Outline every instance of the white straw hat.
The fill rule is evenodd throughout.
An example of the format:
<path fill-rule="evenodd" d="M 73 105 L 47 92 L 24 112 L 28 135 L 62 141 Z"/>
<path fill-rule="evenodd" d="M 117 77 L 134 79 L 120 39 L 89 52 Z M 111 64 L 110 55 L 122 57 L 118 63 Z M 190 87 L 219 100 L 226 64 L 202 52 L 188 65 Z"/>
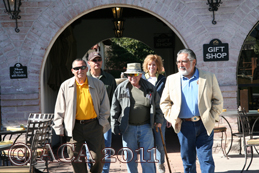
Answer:
<path fill-rule="evenodd" d="M 142 73 L 142 71 L 140 63 L 128 63 L 127 65 L 127 69 L 126 72 L 123 73 L 128 74 Z"/>

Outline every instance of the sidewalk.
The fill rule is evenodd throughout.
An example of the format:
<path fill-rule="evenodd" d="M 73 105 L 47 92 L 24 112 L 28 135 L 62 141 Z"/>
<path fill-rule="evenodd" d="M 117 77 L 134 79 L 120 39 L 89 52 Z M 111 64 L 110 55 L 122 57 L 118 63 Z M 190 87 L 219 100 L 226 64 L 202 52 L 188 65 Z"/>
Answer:
<path fill-rule="evenodd" d="M 241 170 L 244 164 L 245 158 L 244 160 L 244 155 L 237 155 L 239 154 L 229 156 L 229 159 L 225 158 L 220 154 L 215 154 L 214 157 L 215 165 L 216 167 L 215 172 L 218 173 L 240 173 Z M 170 161 L 170 165 L 172 173 L 183 173 L 183 169 L 182 162 L 180 157 L 180 153 L 169 153 L 168 156 Z M 71 164 L 65 163 L 50 163 L 49 165 L 51 173 L 58 173 L 56 172 L 63 173 L 71 173 L 73 172 Z M 110 173 L 127 173 L 127 168 L 125 163 L 121 163 L 117 162 L 118 163 L 112 163 L 110 167 Z M 245 172 L 252 173 L 258 173 L 259 171 L 259 156 L 257 155 L 256 155 L 251 166 L 250 165 L 249 171 L 245 171 Z M 199 170 L 199 165 L 197 162 L 197 173 L 201 173 L 200 168 Z M 141 166 L 139 163 L 138 167 L 139 173 L 141 173 Z M 168 168 L 166 163 L 166 173 L 170 173 L 169 172 Z M 37 167 L 43 168 L 39 164 Z M 42 172 L 46 172 L 46 170 L 41 170 Z"/>
<path fill-rule="evenodd" d="M 245 156 L 234 153 L 229 155 L 227 160 L 221 152 L 213 155 L 215 163 L 215 173 L 239 173 L 242 169 L 245 162 Z M 166 140 L 168 156 L 172 173 L 184 173 L 183 169 L 178 139 L 176 135 L 172 131 L 168 129 L 166 132 Z M 72 173 L 73 171 L 71 164 L 59 162 L 59 163 L 49 163 L 50 172 L 55 172 L 66 173 L 64 172 Z M 127 168 L 126 163 L 122 163 L 117 160 L 117 162 L 111 164 L 110 169 L 110 173 L 127 173 Z M 259 173 L 259 155 L 255 152 L 254 158 L 252 164 L 247 172 L 252 173 Z M 113 147 L 117 153 L 121 147 L 121 138 L 118 136 L 113 136 L 113 142 L 112 149 Z M 38 165 L 37 166 L 42 172 L 46 172 L 46 170 L 43 170 L 44 166 Z M 198 161 L 197 162 L 197 173 L 201 173 Z M 169 173 L 167 162 L 165 163 L 166 169 L 166 173 Z M 139 173 L 142 172 L 140 163 L 138 166 Z M 117 154 L 113 157 L 117 158 Z M 248 163 L 250 160 L 248 158 Z"/>

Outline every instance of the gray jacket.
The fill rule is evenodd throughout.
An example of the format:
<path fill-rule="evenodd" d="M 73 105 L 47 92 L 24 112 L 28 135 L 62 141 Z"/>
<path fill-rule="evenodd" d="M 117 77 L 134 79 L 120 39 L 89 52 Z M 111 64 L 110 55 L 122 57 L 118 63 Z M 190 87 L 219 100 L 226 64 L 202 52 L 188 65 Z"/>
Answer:
<path fill-rule="evenodd" d="M 111 110 L 111 129 L 114 134 L 118 134 L 119 133 L 123 134 L 127 129 L 129 120 L 130 104 L 130 100 L 131 94 L 129 88 L 130 84 L 129 80 L 125 80 L 125 81 L 118 85 L 114 93 L 112 101 Z M 156 89 L 152 84 L 147 81 L 143 79 L 140 79 L 140 84 L 144 89 L 145 95 L 147 94 L 151 94 L 151 99 L 150 120 L 150 124 L 152 128 L 154 127 L 154 123 L 160 123 L 162 124 L 164 120 L 163 118 L 163 114 L 161 110 L 159 105 L 160 99 L 160 97 L 156 90 Z"/>
<path fill-rule="evenodd" d="M 55 107 L 54 116 L 54 125 L 53 127 L 57 135 L 63 135 L 65 130 L 66 136 L 72 137 L 72 132 L 75 124 L 76 112 L 76 89 L 75 76 L 62 83 L 60 88 L 58 94 Z M 105 86 L 102 81 L 93 78 L 88 76 L 88 84 L 94 107 L 95 112 L 96 112 L 99 124 L 103 126 L 103 131 L 104 133 L 110 129 L 110 126 L 108 121 L 110 108 L 109 101 Z"/>

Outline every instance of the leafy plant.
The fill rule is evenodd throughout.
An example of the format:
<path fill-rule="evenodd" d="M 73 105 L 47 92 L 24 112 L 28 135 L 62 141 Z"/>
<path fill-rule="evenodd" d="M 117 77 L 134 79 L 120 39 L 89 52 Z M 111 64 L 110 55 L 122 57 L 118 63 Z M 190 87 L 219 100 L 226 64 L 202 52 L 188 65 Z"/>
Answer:
<path fill-rule="evenodd" d="M 128 62 L 129 63 L 133 63 L 137 62 L 142 63 L 147 55 L 156 53 L 152 50 L 152 49 L 143 43 L 137 40 L 130 38 L 112 38 L 111 41 L 111 45 L 107 52 L 106 67 L 106 69 L 113 70 L 121 71 L 125 71 Z"/>

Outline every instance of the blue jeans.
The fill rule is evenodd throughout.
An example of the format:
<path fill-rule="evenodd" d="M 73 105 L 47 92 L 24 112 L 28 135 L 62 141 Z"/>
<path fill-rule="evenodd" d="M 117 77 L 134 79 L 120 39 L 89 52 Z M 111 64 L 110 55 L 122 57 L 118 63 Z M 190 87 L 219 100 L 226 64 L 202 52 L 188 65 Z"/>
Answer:
<path fill-rule="evenodd" d="M 110 129 L 105 133 L 104 134 L 105 148 L 109 148 L 111 147 L 112 137 L 111 129 Z M 107 163 L 106 161 L 103 167 L 102 173 L 109 173 L 110 163 L 108 160 Z M 92 165 L 89 161 L 88 165 L 90 169 L 92 166 Z M 90 152 L 86 151 L 87 156 L 89 157 L 89 153 Z M 110 158 L 111 154 L 112 153 L 108 153 L 109 158 Z"/>
<path fill-rule="evenodd" d="M 143 152 L 144 153 L 140 152 L 140 158 L 144 158 L 144 162 L 141 162 L 142 169 L 142 173 L 154 173 L 156 172 L 153 153 L 148 152 L 147 150 L 152 149 L 154 146 L 154 141 L 152 129 L 150 125 L 151 124 L 146 124 L 142 125 L 128 125 L 128 126 L 127 130 L 123 133 L 122 138 L 123 147 L 127 147 L 128 148 L 133 152 L 133 156 L 126 152 L 125 153 L 128 163 L 127 162 L 127 167 L 128 173 L 136 173 L 138 172 L 137 167 L 137 163 L 135 163 L 135 160 L 137 160 L 137 154 L 135 151 L 136 149 L 143 148 Z M 150 161 L 152 158 L 153 162 L 149 163 L 148 160 Z"/>
<path fill-rule="evenodd" d="M 161 137 L 159 129 L 158 128 L 158 132 L 157 133 L 155 127 L 153 130 L 154 134 L 156 149 L 157 147 L 156 154 L 156 159 L 157 159 L 159 164 L 163 164 L 165 161 L 165 153 Z M 164 121 L 161 127 L 163 138 L 165 143 L 165 134 L 167 121 L 164 118 Z"/>
<path fill-rule="evenodd" d="M 105 133 L 104 134 L 105 146 L 106 148 L 110 148 L 111 147 L 112 137 L 111 129 L 110 129 Z M 111 162 L 105 162 L 105 164 L 104 164 L 102 173 L 109 173 L 110 163 Z M 108 154 L 108 155 L 110 159 L 111 153 Z"/>
<path fill-rule="evenodd" d="M 213 140 L 214 133 L 213 130 L 209 137 L 207 134 L 207 132 L 201 120 L 197 122 L 187 121 L 183 121 L 182 124 L 180 132 L 177 134 L 179 139 L 182 159 L 184 168 L 184 173 L 196 173 L 196 152 L 198 157 L 200 165 L 201 172 L 208 173 L 214 173 L 215 169 L 215 166 L 214 161 L 212 156 L 212 152 Z"/>

